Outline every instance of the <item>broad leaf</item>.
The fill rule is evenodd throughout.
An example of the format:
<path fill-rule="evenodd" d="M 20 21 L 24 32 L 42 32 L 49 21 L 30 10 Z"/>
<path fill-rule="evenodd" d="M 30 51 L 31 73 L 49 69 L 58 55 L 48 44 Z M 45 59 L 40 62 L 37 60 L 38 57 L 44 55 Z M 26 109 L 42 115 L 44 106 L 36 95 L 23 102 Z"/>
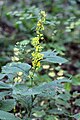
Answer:
<path fill-rule="evenodd" d="M 29 90 L 28 89 L 28 88 L 26 84 L 16 84 L 13 88 L 13 94 L 16 95 L 20 95 L 21 94 L 22 95 Z"/>
<path fill-rule="evenodd" d="M 0 80 L 4 78 L 6 75 L 7 74 L 1 74 L 0 72 Z"/>
<path fill-rule="evenodd" d="M 13 63 L 8 63 L 7 65 L 2 68 L 2 73 L 11 73 L 24 72 L 26 75 L 31 67 L 29 64 L 25 63 L 21 63 L 11 62 Z"/>
<path fill-rule="evenodd" d="M 48 96 L 52 96 L 53 97 L 54 96 L 56 91 L 60 92 L 60 89 L 62 92 L 63 86 L 63 85 L 59 83 L 64 82 L 70 82 L 70 80 L 65 79 L 67 78 L 62 78 L 64 79 L 55 80 L 51 82 L 40 84 L 42 85 L 36 86 L 35 87 L 28 89 L 25 93 L 24 91 L 24 96 L 27 95 L 33 95 L 44 94 L 45 97 L 45 95 Z"/>
<path fill-rule="evenodd" d="M 0 110 L 9 111 L 10 111 L 14 108 L 15 104 L 16 104 L 14 99 L 10 99 L 6 100 L 0 101 Z"/>
<path fill-rule="evenodd" d="M 58 115 L 56 114 L 60 115 L 64 114 L 64 115 L 68 114 L 67 115 L 69 114 L 67 110 L 63 107 L 59 107 L 61 108 L 54 108 L 48 111 L 49 114 L 53 114 Z"/>
<path fill-rule="evenodd" d="M 9 94 L 9 91 L 4 91 L 6 92 L 0 92 L 0 100 Z"/>
<path fill-rule="evenodd" d="M 22 120 L 19 118 L 14 116 L 13 114 L 0 110 L 0 119 L 3 120 Z"/>
<path fill-rule="evenodd" d="M 12 79 L 15 78 L 17 74 L 21 72 L 22 74 L 22 79 L 25 80 L 28 74 L 31 67 L 29 64 L 25 63 L 11 62 L 13 63 L 8 63 L 7 65 L 2 67 L 2 73 L 4 74 L 5 73 L 8 77 L 9 81 L 10 81 L 14 80 Z M 2 77 L 1 76 L 1 78 L 2 78 Z"/>
<path fill-rule="evenodd" d="M 53 51 L 45 51 L 47 52 L 42 52 L 43 55 L 44 53 L 44 57 L 42 61 L 50 62 L 53 63 L 57 63 L 61 64 L 66 62 L 68 61 L 64 58 L 56 55 L 58 54 Z"/>
<path fill-rule="evenodd" d="M 11 89 L 12 88 L 10 84 L 9 85 L 5 83 L 0 81 L 0 89 Z"/>

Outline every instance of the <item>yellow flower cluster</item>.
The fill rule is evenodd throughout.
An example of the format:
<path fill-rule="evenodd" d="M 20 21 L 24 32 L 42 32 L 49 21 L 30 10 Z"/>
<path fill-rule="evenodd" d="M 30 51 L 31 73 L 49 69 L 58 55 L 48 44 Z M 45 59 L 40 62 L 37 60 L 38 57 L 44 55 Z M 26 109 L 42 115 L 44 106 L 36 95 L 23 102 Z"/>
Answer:
<path fill-rule="evenodd" d="M 36 49 L 36 47 L 39 43 L 39 37 L 34 37 L 32 40 L 32 44 Z"/>
<path fill-rule="evenodd" d="M 32 58 L 33 62 L 32 60 L 33 68 L 37 69 L 40 68 L 40 60 L 43 59 L 43 54 L 42 54 L 37 51 L 36 51 L 32 53 L 33 59 Z"/>
<path fill-rule="evenodd" d="M 42 53 L 41 55 L 42 47 L 39 41 L 41 38 L 43 41 L 44 38 L 42 32 L 44 29 L 44 24 L 46 16 L 46 15 L 45 11 L 41 11 L 40 14 L 40 18 L 38 22 L 37 23 L 36 32 L 37 36 L 32 39 L 32 45 L 34 46 L 35 50 L 32 54 L 32 61 L 33 69 L 38 70 L 39 69 L 41 65 L 40 64 L 40 60 L 43 59 L 43 55 Z"/>

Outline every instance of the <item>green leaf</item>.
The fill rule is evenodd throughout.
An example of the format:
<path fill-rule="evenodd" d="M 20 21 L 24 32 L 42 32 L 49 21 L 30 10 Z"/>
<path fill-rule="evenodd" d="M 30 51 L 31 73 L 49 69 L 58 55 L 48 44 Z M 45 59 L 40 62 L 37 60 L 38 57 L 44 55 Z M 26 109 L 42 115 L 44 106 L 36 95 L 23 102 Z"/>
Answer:
<path fill-rule="evenodd" d="M 80 120 L 80 113 L 78 113 L 72 116 L 72 117 L 76 119 L 76 120 Z"/>
<path fill-rule="evenodd" d="M 75 85 L 80 85 L 80 74 L 76 75 L 72 78 L 72 84 Z"/>
<path fill-rule="evenodd" d="M 65 114 L 66 115 L 67 114 L 68 116 L 69 113 L 67 111 L 64 107 L 60 107 L 58 108 L 54 108 L 48 111 L 49 114 L 53 114 L 57 115 L 58 113 L 58 115 Z"/>
<path fill-rule="evenodd" d="M 15 104 L 15 100 L 13 99 L 8 99 L 10 100 L 6 100 L 0 101 L 0 110 L 9 111 L 10 111 L 14 108 Z"/>
<path fill-rule="evenodd" d="M 76 99 L 75 101 L 75 105 L 80 106 L 80 99 Z"/>
<path fill-rule="evenodd" d="M 31 67 L 29 64 L 25 63 L 11 62 L 13 63 L 8 63 L 7 65 L 2 67 L 2 73 L 7 75 L 10 82 L 14 80 L 12 79 L 15 78 L 18 73 L 21 72 L 22 72 L 22 79 L 25 80 L 26 80 L 27 76 L 29 73 L 29 71 Z"/>
<path fill-rule="evenodd" d="M 0 81 L 0 89 L 11 89 L 11 85 L 9 83 L 9 85 L 5 83 Z"/>
<path fill-rule="evenodd" d="M 37 85 L 44 82 L 51 82 L 52 80 L 49 76 L 45 74 L 46 75 L 40 75 L 34 76 L 34 83 L 38 84 Z"/>
<path fill-rule="evenodd" d="M 22 106 L 24 106 L 24 108 L 26 108 L 30 110 L 31 108 L 32 110 L 32 101 L 31 96 L 26 96 L 26 97 L 22 95 L 13 95 L 14 98 L 18 101 L 19 101 Z"/>
<path fill-rule="evenodd" d="M 0 110 L 0 119 L 3 120 L 22 120 L 19 118 L 14 116 L 13 114 Z"/>
<path fill-rule="evenodd" d="M 70 108 L 71 107 L 69 103 L 67 102 L 69 101 L 65 101 L 65 98 L 62 100 L 58 98 L 57 100 L 56 98 L 56 104 L 60 106 L 65 106 L 65 108 Z"/>
<path fill-rule="evenodd" d="M 71 83 L 65 83 L 65 89 L 68 91 L 72 90 L 71 89 Z"/>
<path fill-rule="evenodd" d="M 4 91 L 6 92 L 0 92 L 0 100 L 4 97 L 9 94 L 9 91 Z"/>
<path fill-rule="evenodd" d="M 65 92 L 58 95 L 58 98 L 64 100 L 65 101 L 69 101 L 71 97 L 70 93 L 67 91 L 65 91 Z"/>
<path fill-rule="evenodd" d="M 54 81 L 53 82 L 49 82 L 49 83 L 44 83 L 38 86 L 35 86 L 35 87 L 29 89 L 26 87 L 26 85 L 17 85 L 17 86 L 14 86 L 14 88 L 13 88 L 13 93 L 14 95 L 23 95 L 23 96 L 28 96 L 28 95 L 31 96 L 31 95 L 37 95 L 40 94 L 44 92 L 46 93 L 47 92 L 48 93 L 52 89 L 53 90 L 56 88 L 54 86 L 55 84 Z M 55 93 L 52 91 L 53 94 Z M 24 86 L 25 86 L 25 87 Z M 52 87 L 52 88 L 51 88 Z M 24 93 L 24 94 L 23 94 Z"/>
<path fill-rule="evenodd" d="M 4 78 L 6 75 L 7 74 L 1 74 L 0 72 L 0 80 Z"/>
<path fill-rule="evenodd" d="M 24 40 L 20 42 L 20 45 L 25 45 L 29 44 L 30 41 L 28 40 Z"/>
<path fill-rule="evenodd" d="M 23 95 L 23 93 L 24 93 L 28 91 L 28 88 L 26 84 L 16 84 L 13 88 L 13 94 L 16 95 L 18 94 L 19 96 L 20 94 Z"/>
<path fill-rule="evenodd" d="M 38 117 L 42 117 L 46 114 L 45 113 L 42 109 L 42 111 L 35 111 L 33 114 L 33 116 Z"/>
<path fill-rule="evenodd" d="M 45 120 L 60 120 L 54 115 L 46 115 Z"/>
<path fill-rule="evenodd" d="M 65 78 L 59 79 L 57 79 L 56 82 L 59 83 L 72 83 L 72 80 L 68 79 L 64 77 Z"/>
<path fill-rule="evenodd" d="M 64 83 L 68 82 L 72 82 L 71 81 L 65 78 L 56 80 L 46 83 L 42 83 L 41 85 L 37 86 L 34 87 L 29 89 L 30 88 L 25 87 L 27 86 L 25 85 L 14 86 L 13 93 L 14 94 L 22 95 L 23 93 L 23 96 L 27 96 L 30 95 L 28 96 L 35 95 L 41 95 L 45 97 L 50 96 L 48 97 L 53 97 L 54 96 L 56 92 L 55 89 L 58 90 L 58 89 L 55 88 L 58 88 L 59 86 L 59 90 L 58 93 L 61 89 L 62 92 L 63 86 L 63 85 L 59 83 L 64 82 L 62 83 L 66 82 Z"/>
<path fill-rule="evenodd" d="M 42 96 L 45 95 L 43 96 L 48 96 L 49 95 L 53 97 L 55 94 L 55 90 L 57 86 L 58 88 L 57 80 L 50 82 L 41 84 L 41 85 L 33 87 L 34 88 L 28 89 L 28 91 L 23 94 L 26 95 L 30 95 L 43 94 Z M 62 85 L 58 85 L 61 86 L 62 89 Z"/>
<path fill-rule="evenodd" d="M 53 51 L 45 51 L 47 52 L 42 52 L 43 55 L 44 53 L 44 57 L 42 61 L 50 62 L 53 63 L 57 63 L 61 64 L 66 62 L 68 61 L 64 58 L 56 55 L 58 54 Z"/>
<path fill-rule="evenodd" d="M 13 63 L 8 63 L 7 65 L 2 68 L 2 73 L 11 73 L 24 72 L 26 75 L 31 67 L 29 64 L 25 63 L 21 63 L 11 62 Z"/>
<path fill-rule="evenodd" d="M 32 103 L 32 101 L 31 96 L 25 96 L 25 95 L 29 88 L 28 88 L 26 84 L 18 84 L 14 86 L 13 89 L 13 97 L 21 103 L 24 107 L 29 108 L 31 107 Z"/>

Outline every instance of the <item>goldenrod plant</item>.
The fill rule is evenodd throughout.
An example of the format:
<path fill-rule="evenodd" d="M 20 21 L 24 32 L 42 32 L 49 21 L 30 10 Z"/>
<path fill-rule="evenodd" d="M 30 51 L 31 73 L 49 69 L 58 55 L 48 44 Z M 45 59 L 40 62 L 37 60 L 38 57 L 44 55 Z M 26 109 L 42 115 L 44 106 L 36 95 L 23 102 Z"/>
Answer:
<path fill-rule="evenodd" d="M 15 63 L 15 58 L 11 63 L 9 63 L 2 67 L 2 71 L 0 75 L 0 80 L 1 78 L 0 85 L 0 120 L 31 120 L 35 119 L 48 120 L 58 120 L 62 119 L 64 120 L 68 118 L 70 120 L 74 118 L 78 118 L 76 119 L 79 120 L 79 115 L 77 114 L 73 115 L 73 114 L 70 101 L 72 96 L 71 95 L 69 89 L 66 90 L 65 85 L 65 83 L 68 83 L 68 88 L 71 84 L 71 80 L 67 78 L 60 78 L 56 80 L 51 79 L 47 80 L 49 78 L 47 77 L 40 77 L 37 73 L 41 66 L 41 62 L 50 63 L 50 64 L 55 63 L 61 64 L 67 62 L 67 60 L 66 59 L 59 56 L 58 56 L 57 52 L 52 51 L 50 50 L 42 52 L 42 45 L 40 41 L 41 39 L 43 42 L 44 37 L 43 33 L 44 27 L 44 23 L 46 23 L 46 15 L 45 11 L 40 11 L 40 17 L 37 23 L 36 28 L 36 36 L 32 38 L 31 44 L 33 45 L 32 60 L 32 65 L 28 64 L 29 63 L 19 61 L 19 59 L 16 59 L 17 60 Z M 74 105 L 78 105 L 78 101 L 75 101 Z M 18 52 L 15 53 L 15 55 L 19 53 L 18 49 L 14 49 Z M 37 80 L 39 84 L 35 84 L 35 79 Z M 73 94 L 73 97 L 78 95 L 76 92 L 74 96 Z M 3 78 L 7 77 L 7 80 L 3 79 Z M 40 80 L 41 78 L 42 82 Z M 25 43 L 27 42 L 26 40 Z"/>

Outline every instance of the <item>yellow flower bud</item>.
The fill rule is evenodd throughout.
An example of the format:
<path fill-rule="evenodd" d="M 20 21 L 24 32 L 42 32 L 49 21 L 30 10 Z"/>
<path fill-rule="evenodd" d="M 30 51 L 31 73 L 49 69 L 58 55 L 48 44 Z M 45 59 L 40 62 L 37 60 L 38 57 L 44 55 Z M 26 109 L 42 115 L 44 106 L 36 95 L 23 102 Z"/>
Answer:
<path fill-rule="evenodd" d="M 45 19 L 46 15 L 45 11 L 41 11 L 40 13 Z"/>

